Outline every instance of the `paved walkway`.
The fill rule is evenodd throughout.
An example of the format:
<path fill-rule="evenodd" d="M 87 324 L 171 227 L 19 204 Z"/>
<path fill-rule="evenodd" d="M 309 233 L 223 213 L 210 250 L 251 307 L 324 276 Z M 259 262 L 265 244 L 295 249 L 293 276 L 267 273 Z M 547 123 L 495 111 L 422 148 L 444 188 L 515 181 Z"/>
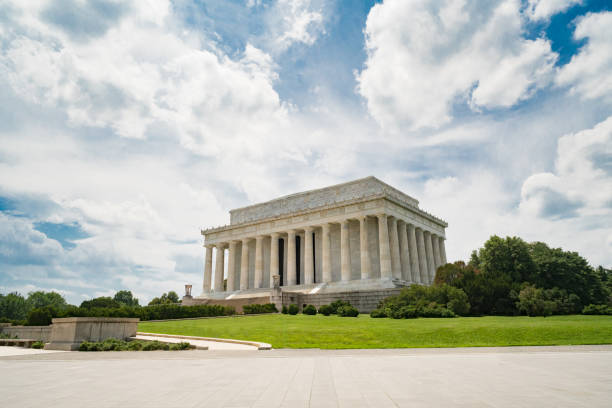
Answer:
<path fill-rule="evenodd" d="M 52 353 L 63 352 L 61 351 L 50 350 L 38 349 L 34 349 L 21 347 L 7 346 L 0 346 L 0 357 L 9 356 L 28 355 L 39 354 Z"/>
<path fill-rule="evenodd" d="M 136 336 L 137 339 L 146 340 L 156 340 L 164 342 L 169 342 L 173 343 L 186 342 L 199 347 L 208 347 L 208 350 L 257 350 L 256 346 L 242 344 L 223 342 L 201 340 L 187 339 L 176 338 L 168 337 L 163 337 L 151 335 L 140 335 L 140 334 Z"/>
<path fill-rule="evenodd" d="M 60 353 L 0 358 L 0 392 L 3 407 L 33 407 L 43 406 L 84 407 L 144 406 L 149 407 L 378 407 L 610 407 L 612 399 L 612 346 L 583 346 L 579 347 L 540 347 L 449 349 L 357 350 L 322 351 L 316 350 L 136 352 L 84 353 Z"/>

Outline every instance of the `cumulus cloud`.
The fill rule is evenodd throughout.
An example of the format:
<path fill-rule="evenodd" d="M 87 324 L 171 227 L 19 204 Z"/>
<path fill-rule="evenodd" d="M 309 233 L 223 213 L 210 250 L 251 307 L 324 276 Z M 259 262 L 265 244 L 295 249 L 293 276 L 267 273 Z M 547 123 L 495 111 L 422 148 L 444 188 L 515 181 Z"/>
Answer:
<path fill-rule="evenodd" d="M 608 102 L 612 102 L 612 11 L 597 13 L 591 13 L 578 19 L 574 33 L 574 40 L 588 40 L 577 54 L 573 56 L 569 63 L 560 68 L 555 82 L 560 86 L 569 87 L 571 92 L 585 99 L 593 99 L 600 98 Z"/>
<path fill-rule="evenodd" d="M 459 103 L 468 103 L 472 110 L 506 108 L 531 97 L 536 91 L 548 85 L 551 81 L 557 56 L 551 49 L 550 43 L 546 38 L 524 39 L 524 21 L 519 0 L 488 1 L 446 1 L 433 3 L 425 0 L 407 2 L 392 0 L 373 6 L 367 20 L 366 29 L 368 57 L 364 68 L 358 75 L 358 91 L 366 100 L 369 111 L 377 121 L 387 128 L 395 127 L 413 129 L 425 127 L 438 127 L 449 122 L 453 115 L 453 105 Z"/>
<path fill-rule="evenodd" d="M 272 6 L 266 14 L 264 18 L 266 22 L 267 30 L 265 34 L 264 44 L 274 53 L 281 53 L 289 49 L 291 46 L 300 44 L 310 46 L 316 42 L 320 35 L 325 32 L 325 21 L 324 12 L 325 2 L 320 0 L 277 0 Z M 251 7 L 255 4 L 249 3 Z"/>
<path fill-rule="evenodd" d="M 610 224 L 612 217 L 612 116 L 598 124 L 594 128 L 563 136 L 559 140 L 555 165 L 555 172 L 535 174 L 526 179 L 522 187 L 520 207 L 522 211 L 542 217 L 555 219 L 580 216 L 589 217 L 601 217 L 601 225 Z"/>
<path fill-rule="evenodd" d="M 226 140 L 236 138 L 247 129 L 251 132 L 266 131 L 250 124 L 262 121 L 268 123 L 282 119 L 285 110 L 271 84 L 274 79 L 269 60 L 250 45 L 241 59 L 231 59 L 196 34 L 175 29 L 170 2 L 158 0 L 153 4 L 145 3 L 95 2 L 68 9 L 52 2 L 22 8 L 13 18 L 15 28 L 2 37 L 4 45 L 0 55 L 0 68 L 15 91 L 33 101 L 51 106 L 63 106 L 72 124 L 108 128 L 125 137 L 144 138 L 150 127 L 162 123 L 177 130 L 183 143 L 203 151 L 214 151 L 220 147 L 214 143 L 212 135 L 223 134 Z M 89 23 L 93 19 L 104 27 Z M 105 21 L 98 14 L 108 17 Z M 119 9 L 123 18 L 118 18 Z"/>
<path fill-rule="evenodd" d="M 581 4 L 583 0 L 528 0 L 527 12 L 529 17 L 535 20 L 541 20 L 546 19 L 557 13 L 565 11 L 574 5 Z"/>

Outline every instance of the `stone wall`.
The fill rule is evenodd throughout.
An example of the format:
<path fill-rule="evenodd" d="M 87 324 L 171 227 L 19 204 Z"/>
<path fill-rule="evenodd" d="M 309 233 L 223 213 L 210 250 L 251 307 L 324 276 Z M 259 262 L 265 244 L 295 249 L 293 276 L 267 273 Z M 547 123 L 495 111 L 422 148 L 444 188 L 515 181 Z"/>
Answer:
<path fill-rule="evenodd" d="M 80 344 L 84 341 L 102 341 L 110 338 L 121 339 L 126 339 L 136 335 L 139 318 L 108 318 L 86 317 L 71 317 L 69 318 L 54 318 L 52 321 L 51 342 L 46 345 L 44 349 L 72 351 L 70 350 L 77 350 Z"/>
<path fill-rule="evenodd" d="M 378 304 L 387 297 L 396 295 L 400 293 L 403 288 L 394 288 L 390 289 L 385 289 L 356 291 L 331 293 L 313 294 L 283 293 L 283 304 L 297 303 L 301 310 L 304 305 L 310 304 L 314 305 L 317 309 L 322 305 L 329 304 L 337 300 L 345 300 L 358 309 L 360 313 L 368 313 L 377 308 Z"/>
<path fill-rule="evenodd" d="M 50 341 L 51 335 L 52 326 L 10 326 L 6 327 L 1 327 L 0 332 L 10 335 L 12 337 L 16 337 L 20 339 L 31 339 L 46 342 Z"/>

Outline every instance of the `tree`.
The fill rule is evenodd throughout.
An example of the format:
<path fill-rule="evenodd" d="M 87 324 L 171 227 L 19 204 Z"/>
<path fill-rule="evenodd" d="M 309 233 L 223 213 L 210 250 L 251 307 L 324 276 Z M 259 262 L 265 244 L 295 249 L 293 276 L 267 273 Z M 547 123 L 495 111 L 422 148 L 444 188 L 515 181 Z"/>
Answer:
<path fill-rule="evenodd" d="M 537 286 L 546 289 L 550 289 L 556 287 L 578 296 L 582 305 L 595 304 L 606 303 L 609 293 L 602 282 L 601 274 L 596 272 L 585 259 L 575 252 L 564 251 L 560 248 L 551 248 L 541 242 L 535 242 L 528 245 L 530 253 L 537 267 L 537 272 L 532 282 Z"/>
<path fill-rule="evenodd" d="M 518 298 L 517 307 L 521 313 L 527 314 L 529 316 L 548 316 L 552 314 L 555 308 L 554 302 L 545 299 L 543 290 L 532 285 L 527 285 L 519 292 Z"/>
<path fill-rule="evenodd" d="M 0 294 L 0 317 L 1 317 L 13 320 L 26 320 L 28 310 L 26 301 L 24 297 L 20 294 L 16 292 L 13 292 L 6 295 Z"/>
<path fill-rule="evenodd" d="M 156 297 L 151 300 L 148 304 L 149 305 L 168 304 L 169 303 L 179 303 L 180 301 L 178 296 L 176 292 L 172 291 L 167 292 L 169 293 L 165 293 L 160 296 L 162 297 Z"/>
<path fill-rule="evenodd" d="M 65 309 L 68 305 L 66 301 L 62 295 L 58 293 L 53 291 L 49 292 L 39 291 L 30 292 L 26 301 L 28 309 L 29 310 L 40 308 L 50 307 L 56 310 L 60 311 Z"/>
<path fill-rule="evenodd" d="M 118 303 L 125 306 L 139 306 L 139 302 L 137 298 L 134 298 L 132 292 L 128 290 L 120 290 L 114 295 L 113 300 Z"/>
<path fill-rule="evenodd" d="M 536 275 L 537 267 L 531 256 L 528 244 L 519 237 L 507 237 L 504 239 L 494 235 L 485 242 L 484 247 L 479 250 L 477 255 L 477 259 L 479 263 L 478 267 L 486 274 L 509 277 L 512 282 L 532 282 Z"/>
<path fill-rule="evenodd" d="M 89 309 L 94 308 L 118 308 L 121 306 L 118 302 L 113 299 L 109 297 L 99 297 L 87 301 L 83 301 L 79 307 Z"/>
<path fill-rule="evenodd" d="M 466 269 L 474 270 L 471 265 L 467 265 L 462 261 L 458 261 L 454 263 L 448 263 L 439 267 L 436 272 L 436 275 L 434 280 L 434 284 L 437 285 L 445 284 L 452 285 L 459 279 L 462 277 Z"/>

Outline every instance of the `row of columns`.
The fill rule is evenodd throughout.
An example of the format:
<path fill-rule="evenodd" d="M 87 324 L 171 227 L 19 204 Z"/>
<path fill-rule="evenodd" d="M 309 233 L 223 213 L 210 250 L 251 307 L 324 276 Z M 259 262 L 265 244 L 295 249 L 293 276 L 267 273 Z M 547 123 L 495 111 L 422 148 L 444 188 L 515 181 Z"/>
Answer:
<path fill-rule="evenodd" d="M 433 282 L 437 267 L 446 263 L 444 238 L 398 219 L 384 214 L 377 214 L 378 224 L 380 278 L 395 278 L 422 284 L 429 284 Z M 249 242 L 254 238 L 246 238 L 242 240 L 240 275 L 240 282 L 236 282 L 235 254 L 238 241 L 206 245 L 203 291 L 207 293 L 211 291 L 223 292 L 224 251 L 229 247 L 227 291 L 242 290 L 248 289 L 249 255 Z M 361 279 L 372 279 L 367 222 L 367 216 L 357 217 L 360 224 L 360 261 Z M 351 280 L 351 266 L 349 228 L 349 219 L 340 221 L 341 281 Z M 304 284 L 313 284 L 315 279 L 315 270 L 313 256 L 313 233 L 315 226 L 304 227 Z M 322 232 L 322 282 L 332 282 L 330 223 L 320 225 Z M 296 260 L 296 229 L 287 232 L 287 267 L 285 285 L 295 285 L 297 281 Z M 265 235 L 255 237 L 255 257 L 254 288 L 262 288 L 264 283 L 264 265 L 263 242 Z M 269 234 L 271 239 L 270 252 L 270 286 L 274 285 L 272 276 L 280 274 L 279 261 L 279 245 L 280 231 Z M 212 269 L 212 247 L 216 248 L 215 279 L 211 289 Z"/>

